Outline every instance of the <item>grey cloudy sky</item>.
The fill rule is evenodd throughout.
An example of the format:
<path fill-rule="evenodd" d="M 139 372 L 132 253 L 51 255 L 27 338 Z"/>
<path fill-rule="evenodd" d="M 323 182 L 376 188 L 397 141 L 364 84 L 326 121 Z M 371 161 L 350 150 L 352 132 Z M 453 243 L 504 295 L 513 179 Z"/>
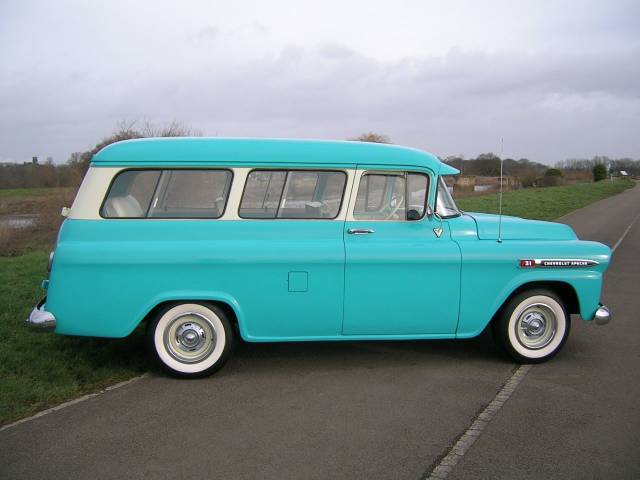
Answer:
<path fill-rule="evenodd" d="M 344 139 L 369 130 L 387 134 L 396 143 L 423 148 L 439 155 L 462 154 L 469 156 L 499 149 L 500 136 L 505 138 L 505 155 L 550 163 L 567 158 L 597 155 L 640 158 L 640 1 L 352 1 L 168 1 L 45 2 L 1 0 L 0 9 L 0 161 L 22 161 L 36 155 L 64 163 L 71 152 L 89 149 L 124 119 L 166 123 L 176 118 L 207 135 Z"/>

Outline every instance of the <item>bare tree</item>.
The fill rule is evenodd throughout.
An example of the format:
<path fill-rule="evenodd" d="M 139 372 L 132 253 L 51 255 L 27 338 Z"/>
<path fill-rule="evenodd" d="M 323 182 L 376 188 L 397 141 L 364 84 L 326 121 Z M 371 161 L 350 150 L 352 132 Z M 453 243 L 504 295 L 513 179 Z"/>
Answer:
<path fill-rule="evenodd" d="M 174 120 L 163 126 L 158 126 L 147 120 L 140 130 L 137 127 L 138 120 L 122 120 L 116 124 L 116 128 L 110 136 L 106 137 L 93 148 L 85 152 L 72 154 L 67 164 L 79 166 L 83 176 L 88 168 L 94 154 L 110 144 L 120 141 L 142 138 L 157 137 L 201 136 L 202 133 L 181 122 Z"/>
<path fill-rule="evenodd" d="M 154 137 L 179 137 L 198 136 L 202 136 L 202 132 L 195 130 L 191 127 L 183 123 L 173 119 L 170 123 L 159 127 L 151 122 L 146 121 L 141 131 L 141 136 L 145 138 Z"/>
<path fill-rule="evenodd" d="M 367 132 L 353 138 L 349 138 L 348 140 L 353 141 L 367 142 L 374 143 L 383 143 L 388 144 L 392 142 L 389 137 L 385 135 L 372 132 Z"/>

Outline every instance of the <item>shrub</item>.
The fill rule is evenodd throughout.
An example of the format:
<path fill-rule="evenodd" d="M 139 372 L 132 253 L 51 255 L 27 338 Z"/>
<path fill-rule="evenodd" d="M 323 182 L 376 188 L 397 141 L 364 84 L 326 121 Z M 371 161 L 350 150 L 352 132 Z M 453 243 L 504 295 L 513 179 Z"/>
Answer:
<path fill-rule="evenodd" d="M 592 173 L 593 171 L 593 178 L 595 182 L 597 182 L 603 180 L 607 178 L 607 167 L 603 164 L 596 164 L 593 168 Z"/>
<path fill-rule="evenodd" d="M 562 171 L 554 168 L 551 168 L 546 170 L 544 177 L 540 179 L 539 184 L 546 187 L 551 186 L 557 186 L 565 184 Z"/>
<path fill-rule="evenodd" d="M 562 177 L 556 176 L 546 176 L 546 175 L 540 179 L 538 183 L 540 186 L 547 187 L 557 186 L 564 185 L 565 183 L 564 179 Z"/>
<path fill-rule="evenodd" d="M 563 175 L 562 171 L 558 169 L 554 168 L 551 168 L 547 170 L 546 169 L 545 176 L 552 177 L 562 177 Z"/>

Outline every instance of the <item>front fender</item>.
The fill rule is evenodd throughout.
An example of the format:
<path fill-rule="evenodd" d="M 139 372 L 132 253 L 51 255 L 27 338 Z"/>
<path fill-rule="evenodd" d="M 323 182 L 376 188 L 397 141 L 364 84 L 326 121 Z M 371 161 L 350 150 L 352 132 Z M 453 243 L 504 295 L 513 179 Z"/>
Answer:
<path fill-rule="evenodd" d="M 521 241 L 510 241 L 498 242 L 478 240 L 459 242 L 462 251 L 461 296 L 460 312 L 456 336 L 460 338 L 468 338 L 476 336 L 481 333 L 499 309 L 514 291 L 530 283 L 551 282 L 560 282 L 568 285 L 575 291 L 578 301 L 580 314 L 583 319 L 591 319 L 599 305 L 603 273 L 609 264 L 610 252 L 607 246 L 594 242 L 573 241 L 553 242 Z M 597 265 L 584 268 L 520 268 L 518 260 L 537 258 L 583 258 L 597 261 Z"/>

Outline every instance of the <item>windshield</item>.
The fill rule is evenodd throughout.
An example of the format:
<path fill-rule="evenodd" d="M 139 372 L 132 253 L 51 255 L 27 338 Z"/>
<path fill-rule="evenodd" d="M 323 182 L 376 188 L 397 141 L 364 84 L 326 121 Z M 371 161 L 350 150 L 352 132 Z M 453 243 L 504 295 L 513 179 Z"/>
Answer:
<path fill-rule="evenodd" d="M 438 180 L 438 184 L 436 206 L 436 213 L 442 218 L 449 218 L 459 216 L 460 212 L 455 203 L 442 176 L 440 176 Z"/>

